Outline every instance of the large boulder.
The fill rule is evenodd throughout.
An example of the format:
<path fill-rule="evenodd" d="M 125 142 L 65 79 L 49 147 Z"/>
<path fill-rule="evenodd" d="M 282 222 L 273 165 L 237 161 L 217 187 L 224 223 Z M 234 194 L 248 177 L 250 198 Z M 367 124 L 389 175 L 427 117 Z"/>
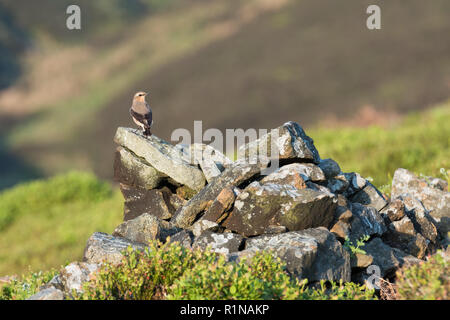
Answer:
<path fill-rule="evenodd" d="M 253 156 L 266 156 L 270 158 L 289 159 L 295 159 L 309 161 L 318 164 L 320 161 L 320 157 L 312 139 L 308 136 L 306 134 L 300 125 L 294 122 L 288 122 L 271 131 L 259 139 L 250 142 L 240 147 L 238 154 L 238 159 L 247 159 Z"/>
<path fill-rule="evenodd" d="M 177 227 L 186 228 L 190 226 L 201 212 L 209 208 L 209 207 L 222 191 L 223 189 L 237 186 L 245 182 L 251 178 L 257 175 L 269 165 L 269 159 L 262 157 L 253 161 L 236 161 L 229 166 L 222 174 L 214 179 L 182 207 L 178 209 L 171 220 Z"/>
<path fill-rule="evenodd" d="M 117 144 L 127 149 L 137 156 L 144 159 L 145 161 L 158 171 L 168 176 L 181 185 L 185 185 L 196 191 L 202 189 L 206 182 L 205 177 L 201 170 L 195 165 L 191 164 L 185 160 L 183 154 L 179 149 L 167 142 L 153 135 L 149 137 L 144 136 L 139 130 L 129 128 L 119 127 L 116 132 L 114 140 Z"/>
<path fill-rule="evenodd" d="M 336 281 L 341 279 L 344 281 L 350 281 L 350 256 L 333 234 L 329 232 L 326 228 L 321 227 L 319 228 L 296 231 L 273 235 L 264 235 L 248 239 L 244 251 L 266 250 L 270 250 L 287 264 L 287 270 L 292 274 L 299 278 L 306 278 L 312 282 L 323 279 Z"/>
<path fill-rule="evenodd" d="M 83 260 L 84 262 L 92 264 L 98 263 L 107 262 L 114 264 L 120 263 L 123 257 L 123 252 L 127 250 L 130 247 L 136 250 L 145 250 L 145 246 L 142 244 L 128 240 L 124 238 L 114 236 L 99 232 L 96 232 L 88 239 L 86 247 L 84 251 Z"/>
<path fill-rule="evenodd" d="M 336 198 L 322 192 L 310 189 L 297 189 L 293 186 L 289 185 L 281 185 L 269 183 L 263 184 L 255 181 L 248 186 L 242 193 L 238 195 L 235 201 L 234 208 L 228 218 L 224 221 L 223 226 L 233 231 L 241 234 L 245 236 L 253 236 L 265 233 L 265 229 L 270 226 L 277 225 L 285 226 L 288 230 L 293 231 L 322 226 L 328 227 L 332 221 L 337 202 Z"/>
<path fill-rule="evenodd" d="M 448 192 L 448 186 L 446 182 L 440 179 L 432 178 L 420 178 L 404 168 L 400 168 L 395 171 L 392 183 L 392 189 L 391 194 L 392 198 L 396 198 L 404 194 L 409 194 L 413 197 L 421 201 L 423 205 L 432 217 L 437 220 L 440 231 L 445 235 L 450 231 L 450 192 Z"/>
<path fill-rule="evenodd" d="M 115 154 L 114 167 L 114 176 L 115 180 L 121 183 L 132 186 L 147 189 L 152 189 L 157 187 L 161 182 L 167 178 L 168 176 L 158 171 L 147 163 L 141 158 L 138 157 L 124 147 L 118 147 Z"/>

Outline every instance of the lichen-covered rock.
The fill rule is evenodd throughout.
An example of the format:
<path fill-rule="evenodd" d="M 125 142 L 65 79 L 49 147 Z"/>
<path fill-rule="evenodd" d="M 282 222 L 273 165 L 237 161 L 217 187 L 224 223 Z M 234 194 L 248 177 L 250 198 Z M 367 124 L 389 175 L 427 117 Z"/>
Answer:
<path fill-rule="evenodd" d="M 137 156 L 142 158 L 154 168 L 158 171 L 170 177 L 177 182 L 190 188 L 197 191 L 203 188 L 206 182 L 205 177 L 201 170 L 196 166 L 191 164 L 185 160 L 181 151 L 169 143 L 159 138 L 154 135 L 147 137 L 142 134 L 137 130 L 129 128 L 118 127 L 114 140 L 119 145 L 124 147 L 132 152 Z"/>
<path fill-rule="evenodd" d="M 272 250 L 275 255 L 286 262 L 288 271 L 299 278 L 307 278 L 310 282 L 318 281 L 322 279 L 337 281 L 341 279 L 344 281 L 350 281 L 350 255 L 326 228 L 321 227 L 319 228 L 290 232 L 274 235 L 264 235 L 248 239 L 245 246 L 246 250 Z"/>
<path fill-rule="evenodd" d="M 376 209 L 372 207 L 368 207 L 357 203 L 351 203 L 351 209 L 353 218 L 352 218 L 350 226 L 350 237 L 351 242 L 356 244 L 356 241 L 367 235 L 370 236 L 381 236 L 385 233 L 387 229 L 384 220 Z"/>
<path fill-rule="evenodd" d="M 343 195 L 349 198 L 361 190 L 365 187 L 366 187 L 369 182 L 358 173 L 354 172 L 349 172 L 351 173 L 345 173 L 341 174 L 345 177 L 345 179 L 348 183 L 348 188 L 344 191 Z"/>
<path fill-rule="evenodd" d="M 388 225 L 388 230 L 383 236 L 383 241 L 387 244 L 394 248 L 397 248 L 420 259 L 424 258 L 428 245 L 429 241 L 427 240 L 420 234 L 415 230 L 413 222 L 406 216 L 405 216 L 400 220 L 395 221 Z"/>
<path fill-rule="evenodd" d="M 387 204 L 386 200 L 380 192 L 371 184 L 367 181 L 367 185 L 362 189 L 353 195 L 350 199 L 352 202 L 359 203 L 364 205 L 373 207 L 379 211 L 384 208 Z"/>
<path fill-rule="evenodd" d="M 238 154 L 238 159 L 248 159 L 249 157 L 261 155 L 271 158 L 308 160 L 317 164 L 320 162 L 320 157 L 312 139 L 308 136 L 306 134 L 300 125 L 294 122 L 288 122 L 283 125 L 270 131 L 270 132 L 259 139 L 250 142 L 240 147 Z"/>
<path fill-rule="evenodd" d="M 147 163 L 141 158 L 138 157 L 124 147 L 118 147 L 115 154 L 114 165 L 114 179 L 119 182 L 128 185 L 148 189 L 156 188 L 168 176 L 158 171 Z"/>
<path fill-rule="evenodd" d="M 448 192 L 448 187 L 443 180 L 434 178 L 422 179 L 405 169 L 400 168 L 395 171 L 392 183 L 391 197 L 396 198 L 403 194 L 409 194 L 413 197 L 421 201 L 423 205 L 432 217 L 438 220 L 439 222 L 440 231 L 445 235 L 450 231 L 450 192 Z"/>
<path fill-rule="evenodd" d="M 73 262 L 65 267 L 61 272 L 59 276 L 65 292 L 69 295 L 72 295 L 73 292 L 81 293 L 83 290 L 83 284 L 88 281 L 92 279 L 100 266 L 96 263 Z"/>
<path fill-rule="evenodd" d="M 278 225 L 285 226 L 288 230 L 293 231 L 322 226 L 328 227 L 332 221 L 337 202 L 336 198 L 330 196 L 322 192 L 309 189 L 297 189 L 290 185 L 279 185 L 270 183 L 262 184 L 255 181 L 248 186 L 236 199 L 233 210 L 224 222 L 223 226 L 233 231 L 241 234 L 245 236 L 253 236 L 265 233 L 265 229 L 272 225 Z"/>
<path fill-rule="evenodd" d="M 119 225 L 114 231 L 112 235 L 125 238 L 132 241 L 147 244 L 151 241 L 155 240 L 160 238 L 161 226 L 160 219 L 154 216 L 147 213 L 145 213 L 131 220 L 126 221 Z"/>
<path fill-rule="evenodd" d="M 88 240 L 85 250 L 84 249 L 83 261 L 91 264 L 104 262 L 104 261 L 115 264 L 119 263 L 123 257 L 123 253 L 129 246 L 135 250 L 144 250 L 145 246 L 139 243 L 134 242 L 120 237 L 114 237 L 114 236 L 99 232 L 95 232 Z"/>
<path fill-rule="evenodd" d="M 328 179 L 327 184 L 328 189 L 333 193 L 341 194 L 345 192 L 348 188 L 350 184 L 347 180 L 346 176 L 342 175 L 336 175 L 335 177 Z"/>
<path fill-rule="evenodd" d="M 255 161 L 236 161 L 232 164 L 219 176 L 206 186 L 183 206 L 177 210 L 171 221 L 178 227 L 183 228 L 189 227 L 197 217 L 199 213 L 207 209 L 213 202 L 224 188 L 238 186 L 258 174 L 269 165 L 269 160 L 266 158 L 260 158 Z"/>
<path fill-rule="evenodd" d="M 384 277 L 392 275 L 396 270 L 406 264 L 413 264 L 418 263 L 422 261 L 414 257 L 405 253 L 398 249 L 392 248 L 384 243 L 380 238 L 375 238 L 370 241 L 364 245 L 363 250 L 369 255 L 373 257 L 373 265 L 379 266 L 381 273 L 380 277 Z"/>
<path fill-rule="evenodd" d="M 120 184 L 120 189 L 125 199 L 124 206 L 124 221 L 133 219 L 145 213 L 147 213 L 162 219 L 170 219 L 175 209 L 169 210 L 166 199 L 171 197 L 169 195 L 165 195 L 164 190 L 156 189 L 148 190 L 141 188 L 134 187 L 122 184 Z"/>
<path fill-rule="evenodd" d="M 218 231 L 219 227 L 218 223 L 212 221 L 204 220 L 197 220 L 190 228 L 194 235 L 194 236 L 198 237 L 202 234 L 207 231 L 211 231 L 213 232 Z"/>
<path fill-rule="evenodd" d="M 330 158 L 326 159 L 321 159 L 318 165 L 322 170 L 326 178 L 326 179 L 330 179 L 340 174 L 341 173 L 341 169 L 337 162 Z"/>
<path fill-rule="evenodd" d="M 44 289 L 26 299 L 29 300 L 64 300 L 64 293 L 60 290 L 53 287 L 49 287 Z"/>
<path fill-rule="evenodd" d="M 261 182 L 264 183 L 289 184 L 294 186 L 299 189 L 306 188 L 305 182 L 307 181 L 320 182 L 325 181 L 325 176 L 323 172 L 317 165 L 310 163 L 294 163 L 283 166 L 262 179 Z"/>
<path fill-rule="evenodd" d="M 174 243 L 176 242 L 180 244 L 182 246 L 189 249 L 192 249 L 192 245 L 194 240 L 194 236 L 192 232 L 188 230 L 181 230 L 181 231 L 171 236 L 170 237 L 170 243 Z"/>
<path fill-rule="evenodd" d="M 210 246 L 212 251 L 223 254 L 227 254 L 238 251 L 244 238 L 240 235 L 232 233 L 216 233 L 209 231 L 205 231 L 199 237 L 195 238 L 193 245 L 192 244 L 193 249 L 205 249 Z"/>
<path fill-rule="evenodd" d="M 385 219 L 388 223 L 401 220 L 405 215 L 405 210 L 403 202 L 399 199 L 394 199 L 383 209 L 380 212 L 381 214 Z"/>
<path fill-rule="evenodd" d="M 404 203 L 406 215 L 410 218 L 414 225 L 415 229 L 419 233 L 427 239 L 435 244 L 438 237 L 438 232 L 433 220 L 428 211 L 423 205 L 420 200 L 408 194 L 405 195 L 400 195 L 398 198 Z"/>

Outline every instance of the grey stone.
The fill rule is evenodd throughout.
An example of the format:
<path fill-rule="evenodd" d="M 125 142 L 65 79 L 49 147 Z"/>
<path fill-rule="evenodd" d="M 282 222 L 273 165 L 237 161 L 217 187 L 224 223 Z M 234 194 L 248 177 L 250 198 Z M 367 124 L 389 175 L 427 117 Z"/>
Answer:
<path fill-rule="evenodd" d="M 166 200 L 171 195 L 166 195 L 165 190 L 156 189 L 148 190 L 141 188 L 134 187 L 122 184 L 120 184 L 120 189 L 125 199 L 124 206 L 124 219 L 125 221 L 133 219 L 145 213 L 147 213 L 162 219 L 170 219 L 175 209 L 170 210 Z"/>
<path fill-rule="evenodd" d="M 440 220 L 441 221 L 450 219 L 450 193 L 445 190 L 446 182 L 433 178 L 418 178 L 417 176 L 405 169 L 400 168 L 395 171 L 392 183 L 392 188 L 391 197 L 396 198 L 403 194 L 409 194 L 413 197 L 421 201 L 423 205 L 432 217 Z M 443 234 L 447 234 L 450 230 L 447 224 L 442 224 L 440 229 Z"/>
<path fill-rule="evenodd" d="M 322 170 L 325 175 L 326 179 L 329 179 L 334 177 L 340 174 L 341 173 L 341 169 L 337 162 L 332 159 L 328 158 L 329 159 L 321 159 L 318 165 Z"/>
<path fill-rule="evenodd" d="M 322 182 L 326 180 L 325 176 L 323 172 L 320 167 L 314 164 L 310 163 L 292 163 L 281 167 L 274 172 L 263 178 L 262 183 L 269 182 L 281 184 L 287 177 L 294 175 L 294 176 L 298 175 L 305 181 Z M 289 179 L 286 184 L 289 184 Z"/>
<path fill-rule="evenodd" d="M 206 220 L 197 220 L 190 228 L 195 236 L 197 237 L 204 233 L 206 231 L 210 231 L 214 232 L 219 230 L 219 225 L 215 222 L 210 221 Z"/>
<path fill-rule="evenodd" d="M 292 274 L 299 278 L 306 278 L 311 282 L 318 281 L 322 279 L 337 281 L 341 279 L 344 281 L 350 281 L 350 255 L 326 228 L 320 227 L 321 228 L 310 229 L 299 231 L 295 231 L 274 235 L 265 235 L 248 239 L 246 242 L 246 250 L 270 250 L 287 264 L 287 270 Z"/>
<path fill-rule="evenodd" d="M 261 183 L 265 184 L 265 183 L 286 184 L 293 186 L 298 189 L 302 189 L 306 188 L 305 182 L 310 179 L 304 175 L 304 170 L 301 169 L 300 164 L 294 163 L 295 164 L 286 165 L 278 169 L 266 176 L 261 180 Z"/>
<path fill-rule="evenodd" d="M 204 220 L 219 223 L 225 218 L 225 214 L 231 209 L 234 203 L 236 195 L 235 194 L 234 188 L 228 187 L 222 190 L 205 213 L 200 219 L 200 222 Z"/>
<path fill-rule="evenodd" d="M 167 178 L 166 175 L 158 171 L 150 165 L 144 160 L 138 157 L 124 147 L 118 147 L 115 154 L 114 167 L 114 177 L 116 181 L 125 184 L 146 189 L 152 189 L 157 187 L 161 182 Z"/>
<path fill-rule="evenodd" d="M 285 226 L 288 230 L 293 231 L 322 226 L 328 227 L 333 220 L 334 212 L 336 207 L 337 199 L 322 192 L 309 189 L 297 189 L 290 185 L 280 185 L 268 183 L 262 185 L 256 181 L 252 183 L 236 198 L 233 210 L 222 225 L 228 229 L 246 236 L 253 236 L 265 233 L 265 229 L 271 225 L 276 225 Z"/>
<path fill-rule="evenodd" d="M 358 173 L 352 172 L 348 173 L 344 173 L 342 174 L 345 178 L 349 185 L 343 194 L 348 198 L 351 198 L 353 195 L 361 190 L 369 184 L 369 182 L 365 179 Z"/>
<path fill-rule="evenodd" d="M 372 207 L 368 207 L 357 203 L 351 203 L 351 209 L 353 217 L 350 226 L 351 232 L 349 237 L 352 243 L 354 243 L 361 238 L 366 235 L 371 236 L 382 236 L 387 230 L 384 220 L 376 209 Z"/>
<path fill-rule="evenodd" d="M 114 264 L 119 263 L 123 257 L 123 253 L 129 246 L 135 250 L 139 250 L 143 251 L 146 247 L 144 245 L 119 237 L 114 237 L 114 236 L 99 232 L 96 232 L 88 239 L 86 247 L 84 251 L 84 255 L 83 260 L 88 263 L 97 263 L 108 262 Z"/>
<path fill-rule="evenodd" d="M 192 245 L 194 240 L 194 236 L 192 232 L 188 230 L 183 230 L 179 232 L 170 237 L 170 243 L 174 243 L 176 242 L 180 244 L 182 246 L 189 249 L 192 249 Z"/>
<path fill-rule="evenodd" d="M 182 228 L 187 228 L 192 224 L 200 212 L 208 209 L 208 208 L 221 192 L 224 188 L 238 186 L 258 174 L 269 165 L 269 160 L 266 158 L 260 158 L 257 162 L 236 161 L 221 174 L 198 193 L 193 198 L 189 200 L 187 204 L 177 210 L 171 221 L 173 221 L 176 226 Z"/>
<path fill-rule="evenodd" d="M 383 209 L 380 212 L 385 219 L 386 221 L 391 222 L 398 221 L 402 219 L 405 215 L 405 210 L 403 202 L 399 199 L 394 199 Z"/>
<path fill-rule="evenodd" d="M 87 282 L 93 278 L 99 267 L 99 264 L 94 263 L 73 262 L 65 267 L 60 274 L 60 279 L 66 293 L 70 295 L 74 292 L 80 293 L 83 292 L 83 285 Z"/>
<path fill-rule="evenodd" d="M 64 300 L 64 293 L 60 290 L 53 287 L 51 287 L 42 290 L 28 298 L 27 300 Z"/>
<path fill-rule="evenodd" d="M 262 155 L 270 158 L 289 159 L 295 159 L 311 161 L 317 164 L 320 162 L 320 157 L 312 139 L 308 136 L 306 134 L 300 125 L 294 122 L 288 122 L 283 125 L 270 131 L 270 132 L 259 139 L 250 142 L 240 147 L 238 154 L 238 159 L 246 159 L 253 156 Z"/>
<path fill-rule="evenodd" d="M 193 245 L 192 244 L 193 249 L 205 249 L 208 247 L 210 247 L 212 251 L 223 254 L 227 254 L 238 251 L 241 245 L 243 240 L 243 236 L 233 233 L 216 233 L 209 231 L 204 231 L 200 237 L 195 238 Z"/>
<path fill-rule="evenodd" d="M 153 135 L 149 137 L 145 136 L 137 130 L 123 127 L 118 127 L 114 140 L 118 144 L 126 148 L 132 152 L 137 156 L 142 158 L 154 168 L 160 172 L 170 177 L 177 182 L 187 186 L 194 190 L 198 191 L 204 187 L 206 181 L 203 173 L 198 167 L 189 163 L 183 159 L 183 155 L 181 151 L 169 143 Z"/>
<path fill-rule="evenodd" d="M 350 201 L 373 207 L 379 211 L 384 208 L 387 204 L 387 202 L 381 193 L 371 184 L 368 181 L 366 186 L 351 197 Z"/>
<path fill-rule="evenodd" d="M 373 257 L 369 255 L 360 253 L 356 253 L 356 254 L 351 256 L 351 265 L 352 269 L 355 268 L 366 268 L 372 264 L 373 262 Z"/>
<path fill-rule="evenodd" d="M 147 213 L 145 213 L 131 220 L 126 221 L 119 225 L 114 231 L 112 235 L 125 238 L 130 240 L 136 242 L 147 244 L 151 241 L 159 239 L 161 231 L 161 227 L 160 220 L 156 217 Z"/>
<path fill-rule="evenodd" d="M 328 180 L 327 185 L 328 189 L 333 193 L 338 193 L 340 194 L 347 190 L 350 184 L 344 175 L 338 175 Z"/>

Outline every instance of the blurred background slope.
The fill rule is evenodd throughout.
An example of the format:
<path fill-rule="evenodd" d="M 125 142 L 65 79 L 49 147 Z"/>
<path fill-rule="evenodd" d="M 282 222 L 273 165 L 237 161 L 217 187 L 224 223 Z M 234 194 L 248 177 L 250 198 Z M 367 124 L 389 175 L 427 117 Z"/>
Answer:
<path fill-rule="evenodd" d="M 134 126 L 127 112 L 133 95 L 138 90 L 149 91 L 155 121 L 153 133 L 170 141 L 170 133 L 177 128 L 193 129 L 193 120 L 203 120 L 203 128 L 273 128 L 289 120 L 298 121 L 314 140 L 322 156 L 335 158 L 345 172 L 356 171 L 372 179 L 386 193 L 395 168 L 404 167 L 418 173 L 439 176 L 441 167 L 450 169 L 450 19 L 450 1 L 280 0 L 0 0 L 0 275 L 22 273 L 30 265 L 33 270 L 44 270 L 80 258 L 86 239 L 95 231 L 111 232 L 121 220 L 123 199 L 118 190 L 102 180 L 112 180 L 113 137 L 117 126 Z M 374 2 L 382 7 L 382 30 L 370 31 L 366 28 L 366 7 Z M 69 31 L 66 27 L 66 9 L 69 4 L 79 4 L 82 12 L 82 31 Z"/>
<path fill-rule="evenodd" d="M 112 138 L 118 125 L 131 126 L 128 110 L 133 92 L 148 89 L 155 119 L 154 133 L 168 140 L 173 129 L 181 127 L 192 129 L 193 120 L 203 120 L 204 128 L 273 128 L 288 120 L 295 120 L 307 128 L 321 121 L 335 122 L 346 121 L 361 109 L 385 124 L 408 111 L 420 109 L 449 98 L 450 80 L 450 19 L 450 2 L 445 0 L 399 2 L 377 1 L 382 7 L 382 30 L 370 32 L 365 26 L 367 1 L 220 0 L 144 0 L 50 1 L 0 0 L 0 64 L 1 68 L 0 85 L 0 189 L 30 178 L 46 176 L 72 168 L 94 170 L 100 177 L 110 179 L 113 149 Z M 70 31 L 65 28 L 66 7 L 74 2 L 82 7 L 82 31 Z"/>

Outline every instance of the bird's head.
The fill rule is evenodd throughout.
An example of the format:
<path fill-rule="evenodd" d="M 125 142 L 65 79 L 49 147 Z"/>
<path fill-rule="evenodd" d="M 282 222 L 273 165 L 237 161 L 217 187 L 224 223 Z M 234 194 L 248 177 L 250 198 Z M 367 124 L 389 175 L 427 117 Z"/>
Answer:
<path fill-rule="evenodd" d="M 145 101 L 145 97 L 150 93 L 142 92 L 144 91 L 141 91 L 137 92 L 134 96 L 133 100 L 138 101 Z"/>

